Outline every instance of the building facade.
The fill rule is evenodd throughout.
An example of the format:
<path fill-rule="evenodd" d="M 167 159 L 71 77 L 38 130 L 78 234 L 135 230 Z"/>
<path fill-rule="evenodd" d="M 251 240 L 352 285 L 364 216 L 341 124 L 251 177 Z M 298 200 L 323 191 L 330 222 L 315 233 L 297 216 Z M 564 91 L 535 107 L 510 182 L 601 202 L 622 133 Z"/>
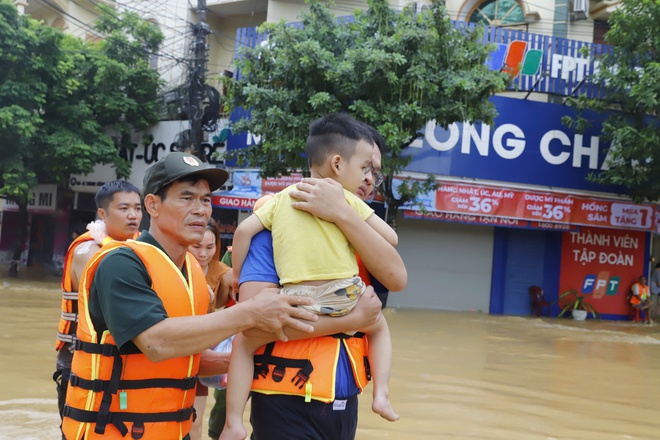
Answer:
<path fill-rule="evenodd" d="M 420 129 L 421 136 L 409 149 L 413 158 L 404 175 L 414 177 L 435 176 L 442 185 L 436 192 L 423 196 L 426 213 L 412 205 L 403 210 L 403 218 L 398 222 L 399 250 L 410 272 L 407 291 L 389 296 L 389 306 L 480 311 L 495 314 L 530 315 L 529 286 L 542 286 L 549 301 L 555 301 L 562 292 L 573 289 L 590 296 L 590 301 L 606 319 L 628 319 L 629 309 L 626 297 L 631 285 L 641 275 L 647 273 L 655 251 L 651 240 L 658 229 L 658 206 L 633 204 L 626 196 L 624 189 L 595 183 L 586 177 L 604 167 L 609 145 L 600 139 L 600 124 L 579 135 L 562 124 L 562 117 L 573 115 L 572 110 L 564 104 L 568 96 L 595 93 L 588 79 L 598 67 L 592 56 L 582 54 L 585 47 L 593 55 L 601 53 L 607 18 L 620 2 L 484 1 L 445 1 L 448 13 L 453 20 L 488 25 L 485 41 L 497 45 L 489 63 L 492 69 L 510 68 L 514 82 L 508 91 L 492 99 L 500 115 L 492 126 L 481 124 L 452 124 L 446 131 L 430 123 Z M 278 179 L 257 184 L 253 175 L 249 185 L 241 185 L 248 169 L 233 184 L 241 189 L 219 194 L 213 201 L 218 207 L 243 209 Z M 268 2 L 267 21 L 294 20 L 291 3 Z M 253 27 L 238 30 L 237 45 L 256 45 L 259 38 Z M 241 148 L 256 141 L 249 133 L 230 138 L 228 148 Z M 355 5 L 336 5 L 337 14 Z M 552 313 L 559 314 L 559 307 L 554 304 Z"/>
<path fill-rule="evenodd" d="M 591 296 L 596 308 L 608 318 L 618 319 L 627 317 L 626 294 L 635 277 L 647 273 L 651 259 L 659 253 L 653 243 L 659 217 L 656 205 L 633 205 L 620 188 L 602 186 L 588 180 L 586 175 L 602 167 L 608 152 L 597 125 L 585 134 L 576 134 L 561 123 L 561 118 L 572 113 L 564 104 L 567 96 L 590 93 L 588 77 L 596 67 L 592 58 L 581 55 L 583 46 L 595 53 L 601 50 L 608 17 L 620 1 L 498 0 L 446 0 L 445 5 L 451 20 L 488 25 L 487 41 L 498 46 L 490 61 L 493 70 L 508 66 L 518 68 L 511 89 L 493 99 L 499 114 L 493 125 L 452 124 L 446 131 L 430 123 L 420 128 L 421 138 L 409 148 L 413 159 L 405 174 L 414 177 L 435 176 L 442 184 L 435 193 L 424 195 L 425 213 L 411 205 L 402 211 L 399 223 L 399 250 L 409 270 L 409 285 L 404 292 L 390 295 L 389 306 L 458 310 L 475 310 L 496 314 L 526 315 L 530 313 L 529 286 L 543 286 L 548 300 L 555 300 L 561 292 L 573 288 Z M 207 0 L 206 19 L 209 25 L 207 83 L 220 89 L 219 76 L 232 71 L 237 46 L 255 44 L 255 27 L 265 22 L 295 21 L 305 5 L 302 0 L 277 1 Z M 189 25 L 197 20 L 196 5 L 181 1 L 155 2 L 146 0 L 134 2 L 111 2 L 119 7 L 131 8 L 161 26 L 167 40 L 154 63 L 172 91 L 185 84 L 187 72 L 177 60 L 184 59 L 193 37 Z M 234 226 L 246 216 L 255 198 L 265 191 L 273 191 L 289 182 L 285 179 L 259 179 L 256 170 L 235 170 L 233 191 L 219 191 L 214 198 L 214 214 L 225 226 L 225 239 L 230 240 Z M 139 186 L 146 166 L 174 149 L 177 137 L 189 127 L 189 122 L 168 116 L 151 131 L 153 141 L 139 146 L 128 157 L 133 163 L 132 182 Z M 68 14 L 60 13 L 48 3 L 27 2 L 25 12 L 88 38 L 96 38 L 86 27 L 68 16 L 78 14 L 84 24 L 94 20 L 81 2 L 53 2 Z M 90 197 L 103 182 L 114 178 L 109 170 L 99 166 L 90 176 L 72 176 L 69 225 L 93 219 Z M 226 121 L 220 121 L 216 130 L 206 134 L 206 149 L 217 164 L 222 165 L 221 155 L 225 148 L 241 148 L 256 140 L 250 133 L 226 135 Z M 357 8 L 366 8 L 366 2 L 335 1 L 334 12 L 339 16 L 351 15 Z M 67 237 L 65 232 L 55 252 L 63 252 Z M 394 1 L 392 7 L 399 10 L 410 2 Z M 412 7 L 423 8 L 426 2 L 417 2 Z M 4 207 L 6 220 L 12 209 Z M 0 239 L 0 253 L 6 248 Z"/>

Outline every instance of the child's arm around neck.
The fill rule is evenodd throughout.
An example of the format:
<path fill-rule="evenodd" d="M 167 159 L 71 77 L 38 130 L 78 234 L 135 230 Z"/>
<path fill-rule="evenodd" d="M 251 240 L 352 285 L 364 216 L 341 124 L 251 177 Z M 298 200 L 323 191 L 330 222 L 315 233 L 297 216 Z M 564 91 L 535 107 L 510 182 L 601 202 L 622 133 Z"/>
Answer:
<path fill-rule="evenodd" d="M 232 246 L 232 258 L 233 280 L 234 287 L 237 292 L 241 269 L 247 256 L 252 238 L 261 231 L 265 229 L 259 218 L 254 214 L 252 214 L 245 220 L 239 224 L 235 231 Z"/>

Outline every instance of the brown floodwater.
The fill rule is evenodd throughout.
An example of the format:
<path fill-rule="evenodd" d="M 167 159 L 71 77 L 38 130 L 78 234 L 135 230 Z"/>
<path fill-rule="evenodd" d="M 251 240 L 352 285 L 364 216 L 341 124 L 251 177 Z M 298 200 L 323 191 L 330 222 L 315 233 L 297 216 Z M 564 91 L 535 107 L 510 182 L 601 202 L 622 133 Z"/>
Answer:
<path fill-rule="evenodd" d="M 485 314 L 389 309 L 385 312 L 393 337 L 394 357 L 390 396 L 395 410 L 402 416 L 400 421 L 391 424 L 370 412 L 370 395 L 361 396 L 358 439 L 482 439 L 563 440 L 660 439 L 660 327 L 623 322 L 593 321 L 579 322 L 563 319 L 491 316 Z M 0 369 L 2 376 L 0 391 L 0 439 L 57 440 L 59 420 L 56 409 L 55 387 L 51 377 L 55 365 L 54 337 L 59 311 L 59 286 L 56 276 L 45 274 L 30 280 L 0 278 Z M 206 410 L 206 420 L 212 403 L 212 396 Z"/>

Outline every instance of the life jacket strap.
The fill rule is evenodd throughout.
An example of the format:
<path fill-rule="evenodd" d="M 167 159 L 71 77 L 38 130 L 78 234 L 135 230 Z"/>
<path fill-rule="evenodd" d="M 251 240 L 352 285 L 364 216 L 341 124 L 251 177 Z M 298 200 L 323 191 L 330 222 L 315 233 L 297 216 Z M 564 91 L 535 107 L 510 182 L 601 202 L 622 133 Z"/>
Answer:
<path fill-rule="evenodd" d="M 68 292 L 64 290 L 62 292 L 62 298 L 63 298 L 69 301 L 78 301 L 78 292 Z"/>
<path fill-rule="evenodd" d="M 308 382 L 314 369 L 312 362 L 308 359 L 294 359 L 278 357 L 272 354 L 275 346 L 274 342 L 265 345 L 264 354 L 254 355 L 254 373 L 253 378 L 258 379 L 259 377 L 266 378 L 270 372 L 273 381 L 279 382 L 283 379 L 286 368 L 298 368 L 297 372 L 291 380 L 294 385 L 300 389 Z M 337 339 L 364 338 L 365 334 L 362 332 L 357 332 L 353 335 L 349 335 L 344 333 L 339 333 L 328 336 Z M 368 379 L 371 380 L 371 376 L 367 356 L 363 356 Z M 269 371 L 269 365 L 274 365 L 273 372 Z"/>
<path fill-rule="evenodd" d="M 261 377 L 266 378 L 269 372 L 269 365 L 273 365 L 272 378 L 275 382 L 279 382 L 283 379 L 286 368 L 296 368 L 300 369 L 292 379 L 291 382 L 301 389 L 308 380 L 314 368 L 310 359 L 293 359 L 278 357 L 272 355 L 275 343 L 269 343 L 266 346 L 263 354 L 254 356 L 254 379 Z"/>
<path fill-rule="evenodd" d="M 74 339 L 74 335 L 72 334 L 64 334 L 60 332 L 57 332 L 57 340 L 67 343 L 73 343 Z"/>
<path fill-rule="evenodd" d="M 78 321 L 78 315 L 77 313 L 63 312 L 61 314 L 61 319 L 65 321 L 76 322 Z"/>
<path fill-rule="evenodd" d="M 338 339 L 343 339 L 360 338 L 364 338 L 365 334 L 362 332 L 356 332 L 355 334 L 351 335 L 349 335 L 345 333 L 337 333 L 329 336 Z"/>
<path fill-rule="evenodd" d="M 130 390 L 152 388 L 172 388 L 184 390 L 189 390 L 194 389 L 197 383 L 197 377 L 194 376 L 181 379 L 171 379 L 161 378 L 134 380 L 119 380 L 118 390 Z M 71 374 L 69 382 L 71 386 L 78 387 L 87 390 L 97 392 L 106 391 L 110 386 L 110 381 L 105 381 L 101 379 L 91 380 L 81 378 L 75 374 Z"/>
<path fill-rule="evenodd" d="M 125 421 L 141 425 L 145 423 L 174 422 L 181 423 L 190 419 L 193 414 L 193 408 L 191 407 L 172 412 L 150 413 L 116 412 L 109 413 L 107 422 L 117 427 L 124 437 L 128 431 L 125 425 Z M 65 404 L 63 411 L 63 416 L 82 423 L 97 423 L 98 412 L 90 411 L 73 408 Z"/>
<path fill-rule="evenodd" d="M 78 292 L 71 292 L 63 291 L 62 294 L 63 299 L 71 301 L 78 301 Z"/>
<path fill-rule="evenodd" d="M 95 430 L 95 434 L 104 435 L 107 424 L 111 423 L 125 436 L 128 431 L 125 425 L 121 422 L 110 422 L 110 408 L 113 396 L 118 392 L 121 375 L 123 368 L 123 361 L 120 355 L 118 354 L 114 356 L 111 377 L 104 390 L 99 410 L 97 416 Z"/>
<path fill-rule="evenodd" d="M 100 355 L 108 357 L 114 357 L 120 355 L 119 350 L 117 346 L 113 344 L 99 344 L 87 342 L 82 341 L 76 338 L 73 343 L 75 350 L 81 350 L 87 353 Z"/>

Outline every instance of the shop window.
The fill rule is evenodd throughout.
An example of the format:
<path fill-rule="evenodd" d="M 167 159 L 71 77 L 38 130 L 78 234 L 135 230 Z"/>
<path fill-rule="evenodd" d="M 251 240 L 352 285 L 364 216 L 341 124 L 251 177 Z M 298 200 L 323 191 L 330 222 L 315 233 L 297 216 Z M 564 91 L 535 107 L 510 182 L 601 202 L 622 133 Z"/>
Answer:
<path fill-rule="evenodd" d="M 603 21 L 594 21 L 593 43 L 598 44 L 605 44 L 604 37 L 606 33 L 611 29 L 608 23 Z"/>
<path fill-rule="evenodd" d="M 525 23 L 525 17 L 524 10 L 519 1 L 513 0 L 485 0 L 477 4 L 472 10 L 469 15 L 468 21 L 489 26 L 510 26 Z"/>
<path fill-rule="evenodd" d="M 96 204 L 94 198 L 96 193 L 89 193 L 77 192 L 74 199 L 74 210 L 81 211 L 93 212 L 95 213 L 97 209 Z"/>
<path fill-rule="evenodd" d="M 158 53 L 149 53 L 149 64 L 152 69 L 158 69 L 159 65 L 159 57 Z M 148 21 L 152 24 L 160 29 L 159 25 L 155 19 L 149 19 Z"/>

